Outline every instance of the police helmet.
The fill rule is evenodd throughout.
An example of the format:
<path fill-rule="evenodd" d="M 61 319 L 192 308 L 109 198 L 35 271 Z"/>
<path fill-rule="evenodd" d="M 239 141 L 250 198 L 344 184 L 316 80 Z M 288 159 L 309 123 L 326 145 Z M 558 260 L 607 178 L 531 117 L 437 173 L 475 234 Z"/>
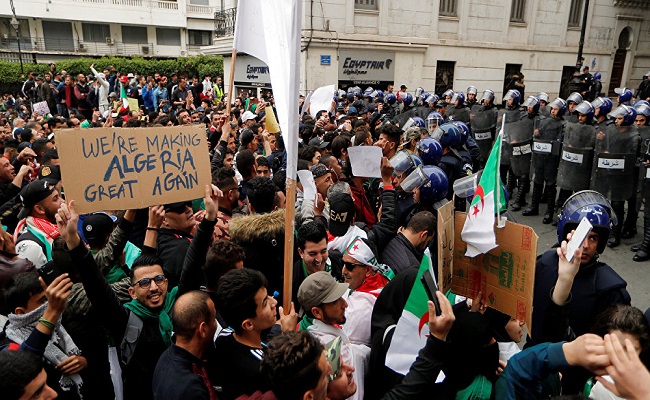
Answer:
<path fill-rule="evenodd" d="M 426 126 L 429 133 L 430 134 L 432 134 L 435 129 L 438 125 L 442 124 L 444 120 L 443 116 L 438 112 L 432 112 L 428 114 L 426 122 Z"/>
<path fill-rule="evenodd" d="M 413 124 L 410 126 L 415 126 L 420 128 L 424 128 L 426 127 L 425 123 L 423 119 L 417 116 L 414 116 L 410 118 L 413 120 Z"/>
<path fill-rule="evenodd" d="M 372 95 L 374 91 L 375 90 L 371 87 L 369 87 L 365 89 L 364 93 L 364 97 L 373 97 Z"/>
<path fill-rule="evenodd" d="M 413 96 L 409 93 L 407 93 L 402 99 L 402 101 L 405 107 L 407 107 L 411 104 L 413 100 Z"/>
<path fill-rule="evenodd" d="M 513 101 L 513 106 L 516 107 L 520 104 L 520 93 L 518 90 L 514 89 L 510 89 L 506 94 L 503 99 L 504 102 L 506 102 L 510 99 L 514 100 Z"/>
<path fill-rule="evenodd" d="M 565 113 L 567 110 L 567 105 L 566 101 L 560 98 L 556 98 L 553 102 L 549 103 L 549 108 L 553 108 L 558 110 L 557 115 L 558 117 L 562 117 Z"/>
<path fill-rule="evenodd" d="M 462 106 L 465 100 L 465 95 L 464 93 L 459 91 L 460 92 L 455 92 L 451 100 L 451 104 L 455 106 L 457 101 L 458 101 L 461 106 Z"/>
<path fill-rule="evenodd" d="M 415 96 L 416 98 L 420 98 L 421 94 L 424 92 L 424 88 L 420 87 L 418 87 L 415 92 Z"/>
<path fill-rule="evenodd" d="M 442 96 L 444 98 L 448 97 L 452 97 L 454 94 L 454 93 L 453 89 L 449 89 L 445 91 Z"/>
<path fill-rule="evenodd" d="M 612 110 L 613 104 L 611 100 L 609 98 L 605 97 L 598 97 L 591 103 L 594 109 L 595 110 L 599 110 L 597 115 L 606 115 Z"/>
<path fill-rule="evenodd" d="M 467 94 L 474 94 L 476 96 L 478 92 L 476 87 L 474 86 L 469 86 L 467 90 Z"/>
<path fill-rule="evenodd" d="M 494 101 L 495 96 L 494 91 L 490 89 L 485 89 L 479 101 L 479 103 L 481 103 L 482 104 L 484 100 L 486 100 L 492 102 Z"/>
<path fill-rule="evenodd" d="M 596 72 L 593 76 L 593 79 L 596 80 L 600 80 L 601 78 L 602 77 L 600 72 Z"/>
<path fill-rule="evenodd" d="M 396 103 L 397 101 L 397 96 L 393 93 L 388 93 L 386 96 L 386 102 L 391 105 Z"/>
<path fill-rule="evenodd" d="M 411 154 L 408 150 L 404 149 L 397 152 L 390 160 L 390 162 L 393 167 L 395 171 L 403 172 L 407 175 L 411 173 L 414 169 L 423 164 L 422 160 L 418 155 Z"/>
<path fill-rule="evenodd" d="M 418 102 L 419 103 L 423 105 L 425 105 L 427 104 L 427 100 L 430 96 L 431 95 L 427 92 L 423 92 L 420 96 Z"/>
<path fill-rule="evenodd" d="M 524 107 L 529 108 L 527 107 L 532 107 L 534 111 L 535 112 L 539 112 L 538 111 L 540 107 L 540 102 L 538 97 L 530 95 L 522 105 Z"/>
<path fill-rule="evenodd" d="M 558 240 L 559 243 L 566 239 L 567 235 L 576 228 L 584 217 L 593 225 L 592 231 L 598 233 L 599 237 L 597 250 L 600 255 L 604 250 L 610 233 L 613 226 L 618 224 L 617 218 L 609 202 L 601 193 L 591 190 L 584 190 L 576 193 L 569 197 L 565 202 L 563 206 L 557 228 Z"/>
<path fill-rule="evenodd" d="M 439 141 L 431 137 L 424 137 L 417 143 L 416 148 L 419 156 L 425 165 L 434 165 L 438 163 L 442 157 L 443 151 L 442 146 Z"/>
<path fill-rule="evenodd" d="M 642 103 L 634 107 L 635 111 L 636 111 L 637 115 L 642 115 L 646 117 L 646 124 L 647 126 L 650 119 L 650 105 Z"/>
<path fill-rule="evenodd" d="M 590 121 L 593 117 L 595 112 L 594 108 L 591 103 L 587 101 L 582 101 L 577 107 L 576 105 L 575 111 L 580 114 L 586 115 L 588 120 Z"/>
<path fill-rule="evenodd" d="M 433 138 L 438 140 L 443 147 L 459 147 L 462 143 L 462 137 L 463 135 L 462 128 L 452 123 L 446 123 L 442 125 L 437 127 L 433 134 Z"/>
<path fill-rule="evenodd" d="M 471 132 L 465 123 L 461 121 L 453 121 L 451 123 L 461 129 L 461 145 L 464 145 L 467 141 Z"/>
<path fill-rule="evenodd" d="M 545 92 L 540 92 L 536 97 L 540 100 L 538 101 L 544 101 L 547 105 L 549 102 L 549 97 L 547 93 Z"/>
<path fill-rule="evenodd" d="M 621 88 L 617 88 L 613 91 L 619 95 L 618 98 L 619 103 L 623 103 L 627 102 L 631 100 L 633 96 L 633 94 L 631 90 L 625 87 Z"/>
<path fill-rule="evenodd" d="M 579 104 L 583 101 L 582 95 L 581 94 L 577 92 L 573 92 L 566 98 L 567 105 L 572 102 Z"/>
<path fill-rule="evenodd" d="M 376 94 L 375 98 L 378 98 L 383 100 L 385 96 L 384 92 L 381 90 L 376 90 Z"/>
<path fill-rule="evenodd" d="M 346 98 L 349 103 L 352 103 L 354 100 L 354 93 L 350 92 L 348 94 L 347 92 Z"/>
<path fill-rule="evenodd" d="M 440 167 L 432 165 L 423 166 L 423 173 L 428 177 L 428 181 L 420 187 L 420 202 L 429 205 L 441 200 L 446 197 L 448 190 L 448 179 L 444 171 Z"/>
<path fill-rule="evenodd" d="M 622 104 L 615 109 L 607 115 L 610 118 L 616 119 L 619 116 L 623 115 L 623 121 L 622 126 L 628 126 L 633 124 L 636 118 L 636 111 L 633 107 L 626 105 Z"/>
<path fill-rule="evenodd" d="M 440 100 L 440 97 L 434 93 L 429 95 L 426 100 L 426 103 L 430 104 L 434 104 Z"/>

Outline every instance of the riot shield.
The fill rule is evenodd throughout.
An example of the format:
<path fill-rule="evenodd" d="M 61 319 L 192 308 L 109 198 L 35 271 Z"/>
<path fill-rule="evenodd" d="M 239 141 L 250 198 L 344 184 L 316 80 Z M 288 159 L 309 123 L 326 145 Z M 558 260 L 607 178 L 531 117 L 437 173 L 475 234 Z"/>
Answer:
<path fill-rule="evenodd" d="M 404 112 L 397 114 L 393 119 L 395 123 L 399 125 L 399 127 L 403 127 L 404 125 L 408 120 L 410 118 L 414 116 L 417 116 L 417 111 L 414 107 Z"/>
<path fill-rule="evenodd" d="M 595 146 L 596 136 L 597 132 L 594 126 L 568 122 L 565 126 L 565 130 L 563 143 L 566 146 L 578 148 L 588 148 L 593 149 Z"/>
<path fill-rule="evenodd" d="M 578 123 L 578 114 L 576 113 L 572 113 L 574 114 L 566 114 L 564 118 L 567 122 L 574 123 Z"/>
<path fill-rule="evenodd" d="M 594 153 L 593 148 L 588 148 L 570 147 L 565 143 L 563 146 L 557 176 L 557 186 L 563 189 L 574 191 L 584 190 L 589 189 L 592 170 L 592 165 Z"/>
<path fill-rule="evenodd" d="M 634 193 L 634 183 L 637 178 L 635 164 L 640 139 L 637 128 L 633 126 L 609 126 L 603 131 L 599 132 L 596 141 L 594 161 L 592 166 L 591 189 L 598 191 L 613 201 L 623 201 L 629 199 Z"/>
<path fill-rule="evenodd" d="M 458 108 L 454 106 L 447 107 L 446 115 L 449 121 L 460 121 L 466 124 L 470 123 L 470 115 L 469 108 L 465 107 Z"/>
<path fill-rule="evenodd" d="M 506 120 L 506 133 L 508 121 L 518 121 L 521 117 L 519 110 L 499 110 L 498 115 L 498 123 L 499 127 L 505 114 Z M 512 153 L 512 150 L 508 140 L 502 140 L 500 164 L 503 165 L 510 165 L 510 161 Z"/>
<path fill-rule="evenodd" d="M 640 136 L 640 144 L 641 148 L 640 155 L 640 166 L 639 177 L 640 181 L 639 187 L 642 201 L 646 204 L 646 208 L 650 203 L 650 126 L 643 126 L 638 128 Z"/>
<path fill-rule="evenodd" d="M 508 123 L 506 118 L 505 131 L 505 136 L 511 147 L 511 168 L 516 176 L 525 176 L 529 174 L 532 154 L 532 149 L 531 147 L 535 120 L 530 118 L 525 118 L 518 121 Z"/>
<path fill-rule="evenodd" d="M 417 107 L 416 108 L 417 112 L 416 115 L 426 121 L 426 119 L 431 112 L 435 111 L 435 109 L 432 109 L 426 106 L 419 106 Z"/>
<path fill-rule="evenodd" d="M 494 109 L 482 110 L 475 105 L 472 110 L 470 116 L 470 128 L 474 139 L 479 147 L 481 158 L 486 161 L 488 157 L 495 139 L 494 134 L 496 126 L 497 114 Z"/>
<path fill-rule="evenodd" d="M 554 163 L 557 164 L 557 159 L 560 155 L 562 134 L 565 121 L 552 118 L 541 118 L 538 123 L 533 140 L 533 146 L 532 169 L 536 170 L 543 167 L 547 158 L 554 158 Z"/>

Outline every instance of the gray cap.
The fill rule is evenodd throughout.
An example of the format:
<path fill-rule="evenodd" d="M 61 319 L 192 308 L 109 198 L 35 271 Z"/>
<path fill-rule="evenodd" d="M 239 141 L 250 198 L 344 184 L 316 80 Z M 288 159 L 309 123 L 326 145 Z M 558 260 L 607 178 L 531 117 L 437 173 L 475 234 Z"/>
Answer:
<path fill-rule="evenodd" d="M 342 297 L 344 293 L 348 290 L 350 284 L 337 282 L 333 276 L 328 272 L 324 271 L 320 271 L 311 274 L 301 284 L 298 291 L 298 301 L 305 310 L 311 310 L 311 308 L 322 304 L 331 303 Z"/>

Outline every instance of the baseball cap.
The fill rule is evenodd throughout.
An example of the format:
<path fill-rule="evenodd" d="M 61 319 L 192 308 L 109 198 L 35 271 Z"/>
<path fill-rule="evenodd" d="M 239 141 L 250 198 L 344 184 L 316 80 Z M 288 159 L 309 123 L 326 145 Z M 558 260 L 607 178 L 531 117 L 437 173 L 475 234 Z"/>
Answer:
<path fill-rule="evenodd" d="M 38 180 L 44 180 L 48 182 L 52 185 L 56 185 L 61 179 L 61 174 L 59 165 L 43 165 L 40 169 L 38 173 Z"/>
<path fill-rule="evenodd" d="M 21 190 L 19 197 L 23 207 L 17 216 L 19 220 L 26 218 L 31 213 L 33 206 L 50 196 L 55 189 L 47 180 L 37 180 L 30 183 Z"/>
<path fill-rule="evenodd" d="M 246 111 L 242 114 L 241 118 L 242 122 L 245 122 L 249 120 L 253 120 L 256 119 L 256 115 L 250 111 Z"/>
<path fill-rule="evenodd" d="M 318 178 L 327 174 L 330 173 L 329 169 L 323 164 L 318 163 L 318 164 L 313 165 L 310 169 L 311 174 L 312 173 L 314 179 Z"/>
<path fill-rule="evenodd" d="M 318 137 L 315 137 L 311 139 L 308 144 L 310 146 L 315 146 L 321 148 L 321 149 L 327 147 L 329 144 L 329 142 L 324 142 L 322 138 Z"/>
<path fill-rule="evenodd" d="M 178 202 L 165 204 L 164 207 L 165 212 L 167 212 L 184 213 L 186 207 L 192 207 L 192 203 L 191 201 L 188 201 L 184 202 Z"/>
<path fill-rule="evenodd" d="M 123 83 L 127 83 L 129 78 L 125 76 L 121 76 L 120 78 L 120 82 Z"/>
<path fill-rule="evenodd" d="M 115 92 L 111 92 L 108 97 L 110 97 L 117 98 L 117 94 Z"/>
<path fill-rule="evenodd" d="M 358 111 L 357 111 L 356 107 L 352 106 L 350 106 L 348 110 L 348 116 L 354 116 L 358 115 Z"/>
<path fill-rule="evenodd" d="M 339 192 L 341 193 L 335 193 L 327 197 L 330 205 L 330 213 L 329 230 L 332 235 L 337 236 L 343 236 L 348 230 L 355 213 L 355 209 L 354 202 L 351 195 L 347 193 Z"/>
<path fill-rule="evenodd" d="M 309 275 L 302 283 L 298 290 L 298 301 L 305 310 L 311 310 L 312 307 L 334 302 L 343 296 L 349 287 L 349 284 L 337 282 L 335 278 L 328 272 L 324 271 L 319 271 Z"/>
<path fill-rule="evenodd" d="M 135 77 L 133 73 L 128 73 L 127 78 L 133 78 Z"/>
<path fill-rule="evenodd" d="M 244 129 L 241 134 L 240 138 L 241 146 L 245 147 L 253 141 L 254 137 L 254 136 L 253 132 L 249 129 Z"/>
<path fill-rule="evenodd" d="M 112 231 L 117 220 L 116 216 L 110 216 L 103 212 L 96 212 L 85 217 L 82 228 L 87 242 L 100 241 L 104 241 Z"/>

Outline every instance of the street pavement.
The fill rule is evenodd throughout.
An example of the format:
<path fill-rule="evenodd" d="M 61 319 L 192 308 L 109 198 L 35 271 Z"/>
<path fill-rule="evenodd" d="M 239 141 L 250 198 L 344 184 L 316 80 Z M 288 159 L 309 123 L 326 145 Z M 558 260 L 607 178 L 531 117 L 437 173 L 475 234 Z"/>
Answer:
<path fill-rule="evenodd" d="M 632 260 L 634 253 L 629 250 L 631 245 L 641 242 L 643 229 L 642 224 L 643 213 L 640 214 L 637 224 L 638 235 L 631 239 L 623 239 L 620 246 L 613 249 L 607 247 L 599 259 L 611 266 L 614 270 L 626 280 L 628 290 L 632 299 L 632 305 L 644 311 L 650 307 L 650 261 L 636 262 Z M 543 215 L 525 217 L 520 212 L 513 212 L 509 211 L 508 220 L 526 225 L 531 226 L 539 238 L 537 248 L 538 255 L 543 253 L 557 242 L 557 226 L 542 224 Z M 540 205 L 540 214 L 544 212 L 546 205 Z"/>

